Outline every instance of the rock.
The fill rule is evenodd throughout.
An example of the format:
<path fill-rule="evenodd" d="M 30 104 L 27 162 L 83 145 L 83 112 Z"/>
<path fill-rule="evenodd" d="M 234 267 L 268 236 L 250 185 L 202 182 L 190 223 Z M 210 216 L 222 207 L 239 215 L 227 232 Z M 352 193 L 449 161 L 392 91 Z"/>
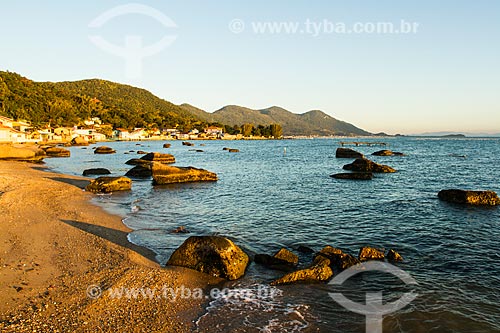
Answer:
<path fill-rule="evenodd" d="M 383 260 L 385 257 L 384 252 L 385 251 L 370 247 L 362 247 L 359 252 L 358 258 L 360 261 L 375 260 Z"/>
<path fill-rule="evenodd" d="M 284 248 L 282 248 L 276 253 L 275 253 L 273 257 L 279 259 L 280 259 L 290 264 L 291 265 L 295 266 L 298 264 L 299 258 L 297 255 L 290 251 Z"/>
<path fill-rule="evenodd" d="M 165 143 L 164 145 L 163 143 L 163 148 L 170 148 L 171 146 L 171 144 L 169 143 Z"/>
<path fill-rule="evenodd" d="M 318 257 L 320 258 L 315 259 L 313 264 L 306 268 L 289 273 L 271 282 L 271 285 L 283 285 L 295 283 L 300 282 L 319 282 L 326 281 L 333 276 L 333 272 L 330 266 L 330 260 L 323 257 Z"/>
<path fill-rule="evenodd" d="M 147 164 L 140 164 L 129 170 L 125 175 L 125 176 L 135 178 L 147 178 L 152 177 L 152 170 L 150 164 L 152 163 L 150 162 Z"/>
<path fill-rule="evenodd" d="M 229 149 L 228 152 L 233 153 L 237 153 L 241 151 L 238 149 Z"/>
<path fill-rule="evenodd" d="M 70 151 L 66 149 L 57 147 L 51 147 L 46 149 L 45 148 L 45 153 L 46 153 L 48 157 L 70 157 Z"/>
<path fill-rule="evenodd" d="M 94 168 L 90 169 L 87 169 L 83 171 L 83 176 L 94 175 L 104 175 L 111 174 L 111 173 L 108 169 L 102 168 Z"/>
<path fill-rule="evenodd" d="M 194 151 L 198 152 L 204 152 L 204 150 L 198 149 Z"/>
<path fill-rule="evenodd" d="M 370 172 L 354 172 L 352 173 L 340 173 L 331 175 L 330 177 L 337 179 L 341 179 L 358 180 L 369 180 L 373 179 L 373 174 Z"/>
<path fill-rule="evenodd" d="M 9 144 L 0 144 L 0 160 L 31 160 L 36 159 L 36 152 L 33 150 L 28 149 L 24 148 L 18 148 L 13 146 Z"/>
<path fill-rule="evenodd" d="M 390 249 L 387 254 L 387 259 L 392 262 L 403 261 L 403 258 L 399 253 L 392 249 Z"/>
<path fill-rule="evenodd" d="M 139 151 L 138 149 L 137 154 L 143 154 L 141 155 L 148 154 L 148 152 L 140 150 Z"/>
<path fill-rule="evenodd" d="M 225 146 L 222 150 L 226 151 L 230 149 L 231 148 L 226 147 Z"/>
<path fill-rule="evenodd" d="M 184 226 L 180 226 L 175 229 L 171 230 L 170 233 L 190 233 Z"/>
<path fill-rule="evenodd" d="M 363 154 L 352 149 L 348 148 L 337 148 L 336 153 L 336 158 L 363 158 L 364 156 Z"/>
<path fill-rule="evenodd" d="M 194 146 L 194 144 L 189 142 L 182 142 L 182 145 L 187 146 Z"/>
<path fill-rule="evenodd" d="M 94 154 L 112 154 L 117 152 L 113 149 L 109 147 L 105 146 L 99 146 L 94 150 Z"/>
<path fill-rule="evenodd" d="M 307 246 L 303 245 L 300 245 L 297 247 L 297 251 L 301 253 L 308 254 L 314 253 L 315 251 L 311 248 Z"/>
<path fill-rule="evenodd" d="M 481 205 L 486 205 L 491 206 L 500 205 L 500 199 L 497 194 L 493 191 L 474 191 L 455 189 L 451 189 L 447 190 L 441 190 L 438 194 L 439 199 L 443 200 L 448 202 L 460 204 Z"/>
<path fill-rule="evenodd" d="M 326 258 L 330 260 L 330 264 L 332 268 L 336 268 L 340 270 L 344 270 L 361 262 L 358 259 L 351 255 L 346 253 L 339 249 L 331 246 L 326 246 L 316 254 L 314 258 L 316 259 L 320 257 Z"/>
<path fill-rule="evenodd" d="M 144 159 L 133 158 L 135 159 L 131 159 L 126 162 L 125 163 L 125 164 L 130 165 L 150 165 L 151 163 L 151 161 L 143 160 Z"/>
<path fill-rule="evenodd" d="M 80 136 L 77 136 L 71 140 L 71 145 L 76 146 L 88 146 L 89 144 L 89 142 L 84 138 Z"/>
<path fill-rule="evenodd" d="M 343 169 L 352 171 L 361 172 L 365 172 L 386 173 L 391 173 L 396 172 L 396 170 L 386 165 L 378 164 L 369 160 L 365 158 L 357 158 L 353 163 L 349 164 L 343 166 Z"/>
<path fill-rule="evenodd" d="M 268 268 L 278 270 L 284 271 L 288 271 L 293 270 L 294 265 L 292 265 L 288 262 L 282 259 L 277 258 L 273 256 L 271 256 L 267 254 L 256 254 L 254 258 L 255 263 L 265 266 Z"/>
<path fill-rule="evenodd" d="M 372 153 L 372 155 L 377 156 L 404 156 L 404 154 L 399 152 L 394 152 L 390 150 L 382 150 Z"/>
<path fill-rule="evenodd" d="M 124 177 L 99 177 L 89 183 L 86 188 L 87 191 L 95 193 L 109 193 L 117 191 L 123 191 L 130 190 L 132 183 L 131 179 Z"/>
<path fill-rule="evenodd" d="M 200 272 L 230 280 L 235 280 L 243 276 L 249 261 L 249 256 L 230 240 L 224 237 L 218 236 L 191 236 L 177 249 L 173 253 L 167 263 L 167 265 L 180 266 L 196 270 Z"/>
<path fill-rule="evenodd" d="M 203 169 L 199 169 L 192 167 L 178 167 L 168 166 L 163 164 L 157 163 L 153 163 L 152 167 L 153 183 L 155 185 L 160 185 L 176 183 L 192 182 L 209 181 L 217 181 L 218 179 L 217 174 Z"/>
<path fill-rule="evenodd" d="M 166 164 L 175 163 L 175 158 L 173 155 L 169 154 L 164 154 L 155 152 L 153 153 L 149 153 L 142 157 L 141 158 L 142 160 L 158 162 Z"/>

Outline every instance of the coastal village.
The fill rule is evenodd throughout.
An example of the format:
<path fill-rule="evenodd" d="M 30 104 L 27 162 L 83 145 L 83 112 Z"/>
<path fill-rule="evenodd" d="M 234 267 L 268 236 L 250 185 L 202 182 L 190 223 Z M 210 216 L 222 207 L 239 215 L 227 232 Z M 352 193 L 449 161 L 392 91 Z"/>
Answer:
<path fill-rule="evenodd" d="M 75 125 L 72 127 L 51 127 L 50 124 L 40 128 L 34 128 L 28 121 L 17 121 L 8 117 L 0 116 L 0 142 L 21 143 L 66 143 L 74 141 L 85 141 L 89 143 L 107 141 L 131 141 L 154 140 L 191 140 L 202 139 L 206 140 L 215 139 L 242 139 L 242 134 L 230 135 L 224 132 L 222 127 L 210 126 L 201 131 L 194 129 L 188 132 L 182 132 L 175 128 L 155 129 L 134 128 L 133 130 L 118 128 L 114 129 L 111 124 L 104 124 L 100 118 L 96 117 L 85 120 L 83 124 Z"/>

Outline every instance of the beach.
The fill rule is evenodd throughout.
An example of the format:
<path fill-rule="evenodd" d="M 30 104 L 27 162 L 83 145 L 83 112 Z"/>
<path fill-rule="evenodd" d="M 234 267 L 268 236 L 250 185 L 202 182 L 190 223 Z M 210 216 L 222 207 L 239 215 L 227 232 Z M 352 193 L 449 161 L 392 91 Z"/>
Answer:
<path fill-rule="evenodd" d="M 192 330 L 194 321 L 203 310 L 204 299 L 195 298 L 185 299 L 156 295 L 152 297 L 115 297 L 106 291 L 139 288 L 148 288 L 152 290 L 176 290 L 180 288 L 206 288 L 220 281 L 195 271 L 174 267 L 161 267 L 154 259 L 154 253 L 146 248 L 134 245 L 127 240 L 128 229 L 122 222 L 120 217 L 109 214 L 88 202 L 93 196 L 81 189 L 89 182 L 85 178 L 52 173 L 39 166 L 27 163 L 0 161 L 0 296 L 0 331 L 5 332 L 93 332 L 98 331 L 141 332 L 186 332 Z"/>

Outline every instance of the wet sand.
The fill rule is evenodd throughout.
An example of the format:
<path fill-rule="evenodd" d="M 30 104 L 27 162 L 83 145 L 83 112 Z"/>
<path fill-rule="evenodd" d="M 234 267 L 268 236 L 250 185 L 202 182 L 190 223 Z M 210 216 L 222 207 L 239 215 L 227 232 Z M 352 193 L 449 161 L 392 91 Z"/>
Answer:
<path fill-rule="evenodd" d="M 185 332 L 193 330 L 193 322 L 203 310 L 206 299 L 173 297 L 171 292 L 166 294 L 161 291 L 183 288 L 206 288 L 220 281 L 191 270 L 174 267 L 161 268 L 154 260 L 154 252 L 130 243 L 127 239 L 128 228 L 123 224 L 120 217 L 109 214 L 88 202 L 92 195 L 81 189 L 89 182 L 84 178 L 61 175 L 44 171 L 41 167 L 26 163 L 0 161 L 0 331 L 5 332 Z M 110 290 L 122 290 L 146 287 L 154 291 L 154 296 L 140 294 L 136 297 L 112 297 Z"/>

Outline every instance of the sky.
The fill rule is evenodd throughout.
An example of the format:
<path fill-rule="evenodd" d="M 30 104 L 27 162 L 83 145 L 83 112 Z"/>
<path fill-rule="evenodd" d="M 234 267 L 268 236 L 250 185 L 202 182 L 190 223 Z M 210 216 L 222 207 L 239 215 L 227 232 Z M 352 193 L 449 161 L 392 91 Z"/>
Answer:
<path fill-rule="evenodd" d="M 279 106 L 296 113 L 318 110 L 372 132 L 409 134 L 440 131 L 479 133 L 500 133 L 500 1 L 491 0 L 395 1 L 270 1 L 108 1 L 12 1 L 0 0 L 2 17 L 0 21 L 0 69 L 18 73 L 35 81 L 68 81 L 97 78 L 138 86 L 176 104 L 188 103 L 210 112 L 227 105 L 239 105 L 257 109 Z M 394 30 L 400 30 L 402 20 L 417 29 L 397 33 L 369 31 L 378 24 L 392 23 Z"/>

